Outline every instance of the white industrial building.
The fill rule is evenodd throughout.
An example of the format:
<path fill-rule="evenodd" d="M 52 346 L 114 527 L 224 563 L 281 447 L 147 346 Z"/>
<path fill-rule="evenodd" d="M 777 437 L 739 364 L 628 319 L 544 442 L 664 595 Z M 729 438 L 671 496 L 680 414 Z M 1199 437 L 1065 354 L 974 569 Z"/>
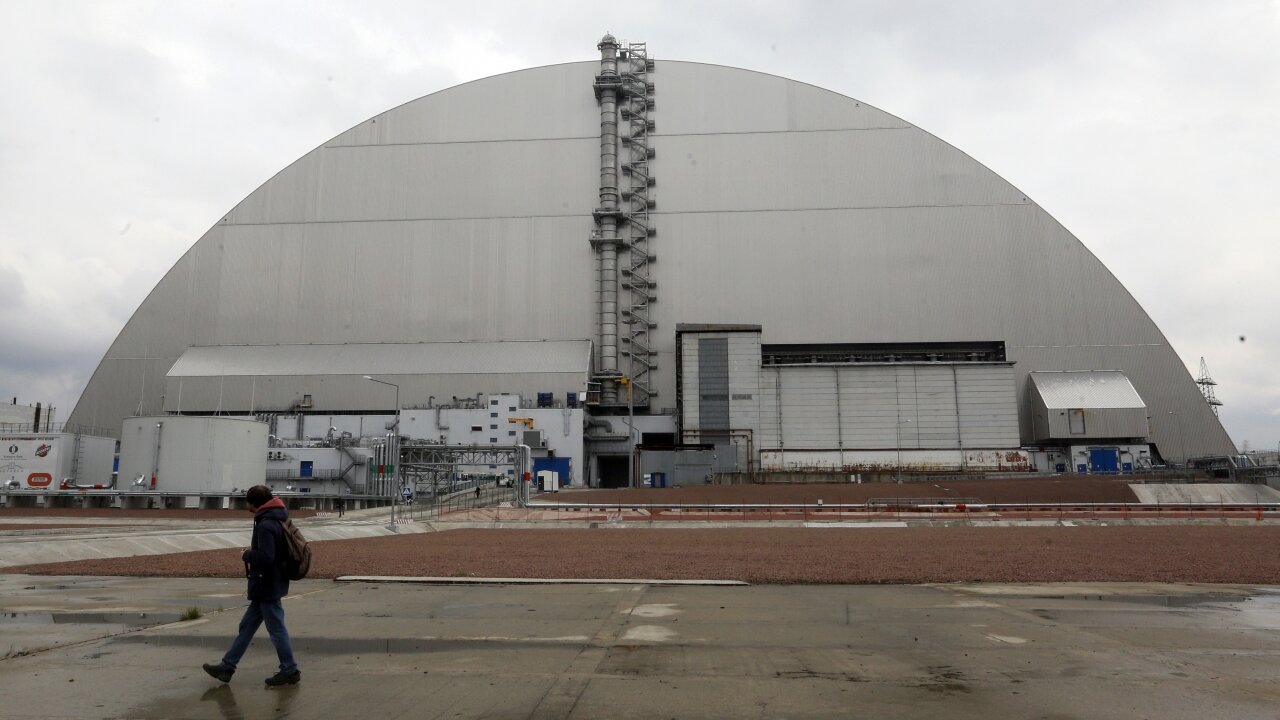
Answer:
<path fill-rule="evenodd" d="M 55 408 L 44 406 L 40 403 L 30 404 L 20 404 L 17 397 L 13 397 L 10 404 L 0 404 L 0 432 L 48 432 L 55 429 Z"/>
<path fill-rule="evenodd" d="M 645 46 L 604 37 L 599 60 L 535 68 L 470 82 L 390 109 L 321 144 L 231 207 L 165 275 L 107 351 L 69 419 L 73 424 L 122 428 L 121 478 L 136 482 L 130 433 L 178 415 L 251 417 L 264 427 L 254 464 L 283 484 L 332 482 L 322 490 L 367 487 L 376 446 L 390 434 L 445 444 L 532 445 L 543 456 L 564 460 L 569 485 L 618 486 L 661 470 L 693 483 L 716 472 L 1029 470 L 1114 472 L 1235 450 L 1179 357 L 1143 309 L 1085 246 L 1017 188 L 956 148 L 884 111 L 812 85 L 737 68 L 651 59 Z M 195 482 L 240 488 L 239 471 L 206 457 Z"/>
<path fill-rule="evenodd" d="M 18 490 L 36 490 L 48 492 L 80 486 L 105 490 L 113 485 L 113 461 L 116 443 L 115 439 L 60 432 L 0 432 L 0 496 Z"/>

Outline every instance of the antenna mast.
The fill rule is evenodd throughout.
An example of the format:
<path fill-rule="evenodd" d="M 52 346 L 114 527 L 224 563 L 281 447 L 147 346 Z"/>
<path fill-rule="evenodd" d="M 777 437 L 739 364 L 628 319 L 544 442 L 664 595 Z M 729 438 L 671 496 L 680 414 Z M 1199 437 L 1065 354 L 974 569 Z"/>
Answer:
<path fill-rule="evenodd" d="M 1216 398 L 1214 387 L 1218 384 L 1210 376 L 1204 357 L 1200 358 L 1200 372 L 1195 382 L 1199 385 L 1202 395 L 1217 417 L 1219 407 L 1224 404 Z"/>

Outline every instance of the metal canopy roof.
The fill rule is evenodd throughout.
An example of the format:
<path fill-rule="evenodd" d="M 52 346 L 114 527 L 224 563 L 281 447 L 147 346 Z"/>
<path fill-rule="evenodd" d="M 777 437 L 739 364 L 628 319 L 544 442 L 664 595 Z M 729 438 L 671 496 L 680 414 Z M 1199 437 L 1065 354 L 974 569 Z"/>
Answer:
<path fill-rule="evenodd" d="M 1145 408 L 1145 403 L 1127 377 L 1121 371 L 1085 371 L 1081 372 L 1033 372 L 1029 374 L 1033 386 L 1039 394 L 1047 409 L 1112 409 Z"/>
<path fill-rule="evenodd" d="M 270 345 L 196 346 L 188 348 L 166 374 L 171 378 L 238 376 L 495 374 L 588 373 L 590 366 L 591 343 L 587 340 L 529 341 Z"/>

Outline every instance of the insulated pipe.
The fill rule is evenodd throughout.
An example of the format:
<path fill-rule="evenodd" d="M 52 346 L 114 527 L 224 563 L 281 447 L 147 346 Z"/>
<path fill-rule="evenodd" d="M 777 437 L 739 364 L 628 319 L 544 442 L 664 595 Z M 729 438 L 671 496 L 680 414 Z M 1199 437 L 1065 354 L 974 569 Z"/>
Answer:
<path fill-rule="evenodd" d="M 79 483 L 78 478 L 71 480 L 64 480 L 61 484 L 64 489 L 89 490 L 115 490 L 119 473 L 113 473 L 110 481 L 107 485 L 99 484 L 83 484 Z"/>
<path fill-rule="evenodd" d="M 158 468 L 161 451 L 161 439 L 163 422 L 156 422 L 156 434 L 155 453 L 153 465 L 153 471 L 150 480 L 150 485 L 152 489 L 156 489 L 157 483 Z"/>
<path fill-rule="evenodd" d="M 592 435 L 588 433 L 584 433 L 584 440 L 593 441 L 616 441 L 629 440 L 634 436 L 630 433 L 626 434 L 614 434 L 613 426 L 611 421 L 589 417 L 585 419 L 588 428 L 593 427 L 603 428 L 607 434 L 603 435 Z"/>
<path fill-rule="evenodd" d="M 612 35 L 606 34 L 598 45 L 601 55 L 601 69 L 597 84 L 599 95 L 601 136 L 600 140 L 599 237 L 598 280 L 598 309 L 600 328 L 600 372 L 605 375 L 617 375 L 619 366 L 618 357 L 617 259 L 619 206 L 617 149 L 618 145 L 617 93 L 621 83 L 617 73 L 617 56 L 618 44 Z M 616 401 L 616 385 L 607 381 L 602 388 L 602 401 L 609 403 Z"/>

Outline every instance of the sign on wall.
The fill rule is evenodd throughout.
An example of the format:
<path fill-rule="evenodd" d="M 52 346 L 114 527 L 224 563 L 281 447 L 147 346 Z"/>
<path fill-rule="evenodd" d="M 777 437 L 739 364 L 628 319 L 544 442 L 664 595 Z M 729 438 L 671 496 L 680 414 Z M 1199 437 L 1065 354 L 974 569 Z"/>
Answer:
<path fill-rule="evenodd" d="M 52 485 L 57 469 L 56 437 L 6 436 L 0 438 L 0 482 L 7 484 L 16 480 L 23 487 L 39 489 L 47 488 Z"/>

